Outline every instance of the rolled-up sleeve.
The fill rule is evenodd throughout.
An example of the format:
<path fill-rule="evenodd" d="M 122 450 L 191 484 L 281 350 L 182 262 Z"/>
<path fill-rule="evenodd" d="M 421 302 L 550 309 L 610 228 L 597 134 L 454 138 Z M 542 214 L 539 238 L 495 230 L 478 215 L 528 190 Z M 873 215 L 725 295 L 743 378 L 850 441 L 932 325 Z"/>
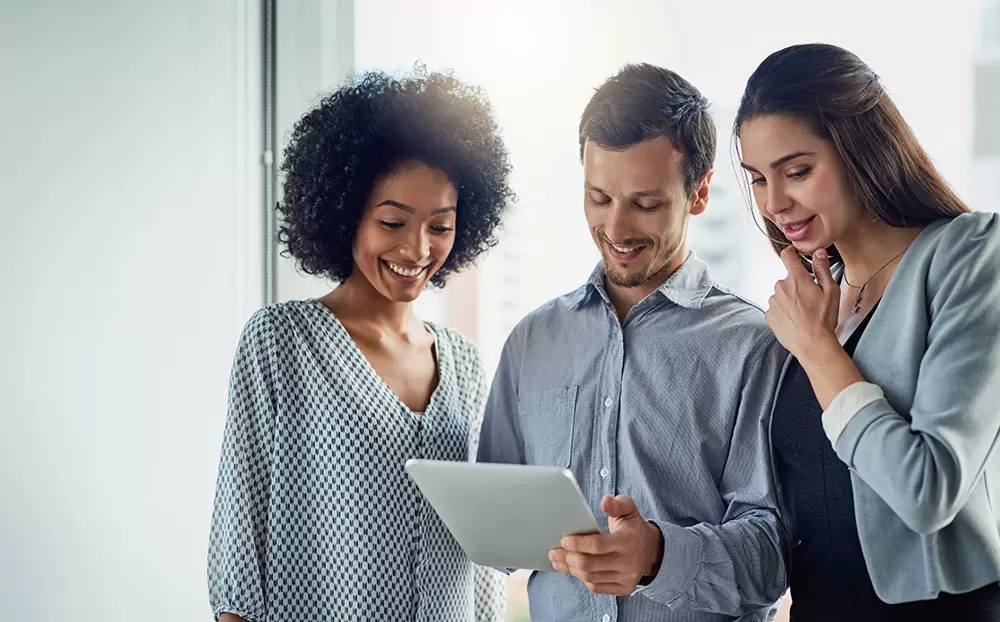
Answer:
<path fill-rule="evenodd" d="M 770 335 L 745 362 L 741 394 L 728 457 L 719 486 L 719 492 L 727 509 L 719 525 L 706 522 L 684 527 L 668 522 L 653 520 L 663 535 L 663 557 L 658 573 L 649 584 L 638 588 L 635 592 L 679 610 L 697 610 L 739 617 L 768 607 L 780 599 L 787 586 L 786 567 L 788 540 L 779 511 L 770 458 L 768 423 L 787 353 Z"/>

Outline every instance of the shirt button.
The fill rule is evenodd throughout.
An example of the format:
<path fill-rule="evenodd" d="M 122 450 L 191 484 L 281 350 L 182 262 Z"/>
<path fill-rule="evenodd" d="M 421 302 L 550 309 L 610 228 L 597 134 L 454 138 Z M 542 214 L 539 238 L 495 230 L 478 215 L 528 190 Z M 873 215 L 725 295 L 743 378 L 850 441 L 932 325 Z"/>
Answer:
<path fill-rule="evenodd" d="M 602 616 L 602 622 L 610 622 L 610 615 L 606 614 Z"/>
<path fill-rule="evenodd" d="M 602 478 L 607 478 L 609 474 L 609 470 L 605 467 L 600 470 L 600 474 Z"/>
<path fill-rule="evenodd" d="M 613 405 L 613 401 L 610 397 L 605 399 L 604 404 L 605 408 L 609 408 Z"/>

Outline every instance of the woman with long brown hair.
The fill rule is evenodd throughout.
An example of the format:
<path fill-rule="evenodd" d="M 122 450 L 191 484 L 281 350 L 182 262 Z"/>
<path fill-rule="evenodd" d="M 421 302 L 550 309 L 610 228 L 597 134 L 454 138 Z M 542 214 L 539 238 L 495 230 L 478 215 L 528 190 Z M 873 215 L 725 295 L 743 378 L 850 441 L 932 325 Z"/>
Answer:
<path fill-rule="evenodd" d="M 776 286 L 765 318 L 790 355 L 770 425 L 775 466 L 794 547 L 791 554 L 792 621 L 838 620 L 1000 620 L 1000 532 L 992 497 L 1000 479 L 1000 461 L 995 450 L 1000 424 L 1000 219 L 996 214 L 972 213 L 943 180 L 872 70 L 855 55 L 833 45 L 809 44 L 779 50 L 762 62 L 747 83 L 734 127 L 741 159 L 769 237 L 789 272 Z"/>

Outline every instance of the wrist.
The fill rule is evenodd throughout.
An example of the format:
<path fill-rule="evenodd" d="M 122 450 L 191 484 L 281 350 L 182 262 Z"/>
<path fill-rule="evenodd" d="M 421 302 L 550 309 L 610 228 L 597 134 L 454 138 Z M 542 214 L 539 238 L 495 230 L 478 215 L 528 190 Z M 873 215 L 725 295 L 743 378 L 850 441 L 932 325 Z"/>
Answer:
<path fill-rule="evenodd" d="M 646 521 L 646 526 L 649 531 L 650 536 L 647 550 L 651 554 L 647 555 L 648 561 L 645 566 L 643 575 L 644 579 L 650 580 L 658 574 L 662 562 L 663 548 L 663 536 L 661 531 L 658 526 L 650 521 Z"/>
<path fill-rule="evenodd" d="M 810 345 L 801 354 L 795 355 L 801 365 L 807 370 L 816 366 L 820 366 L 833 360 L 842 355 L 846 354 L 835 333 L 828 330 L 810 340 Z"/>

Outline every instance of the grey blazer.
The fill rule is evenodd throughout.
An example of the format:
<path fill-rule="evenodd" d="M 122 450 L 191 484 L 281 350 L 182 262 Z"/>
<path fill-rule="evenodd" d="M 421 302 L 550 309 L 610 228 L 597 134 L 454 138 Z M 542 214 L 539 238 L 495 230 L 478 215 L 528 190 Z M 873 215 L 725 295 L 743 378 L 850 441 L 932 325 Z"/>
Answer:
<path fill-rule="evenodd" d="M 971 213 L 929 224 L 906 251 L 852 357 L 867 381 L 880 386 L 886 396 L 864 407 L 849 421 L 835 444 L 835 451 L 851 470 L 856 517 L 862 549 L 877 595 L 889 604 L 935 598 L 940 592 L 961 593 L 1000 581 L 1000 510 L 992 499 L 1000 493 L 1000 454 L 996 450 L 1000 424 L 1000 214 Z"/>

